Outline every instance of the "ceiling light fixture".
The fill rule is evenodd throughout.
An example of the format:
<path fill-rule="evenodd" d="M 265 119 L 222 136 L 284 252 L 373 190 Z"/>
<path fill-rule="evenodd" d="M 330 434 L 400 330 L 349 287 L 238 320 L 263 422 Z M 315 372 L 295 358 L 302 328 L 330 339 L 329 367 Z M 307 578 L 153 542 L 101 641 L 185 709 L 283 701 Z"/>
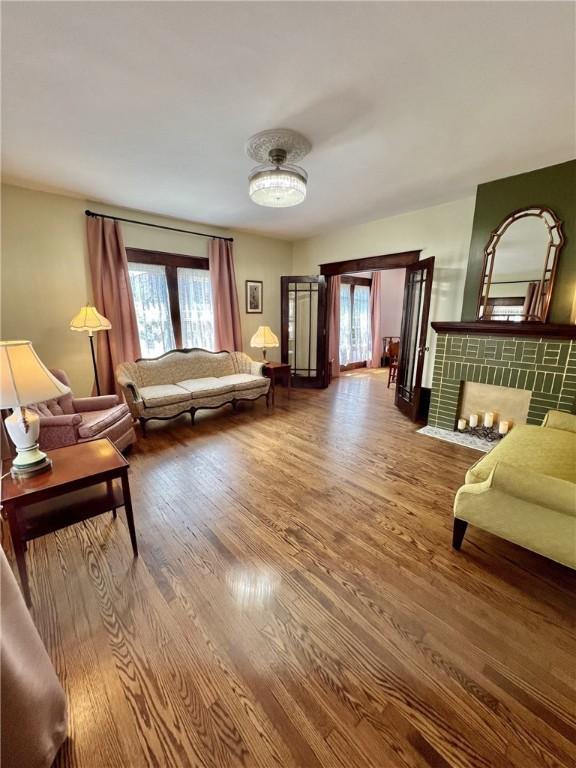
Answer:
<path fill-rule="evenodd" d="M 246 149 L 248 156 L 260 163 L 249 175 L 249 195 L 256 204 L 269 207 L 290 207 L 302 203 L 306 197 L 308 176 L 304 169 L 287 161 L 299 160 L 311 150 L 311 144 L 306 138 L 294 131 L 287 129 L 273 129 L 256 134 L 247 142 Z"/>

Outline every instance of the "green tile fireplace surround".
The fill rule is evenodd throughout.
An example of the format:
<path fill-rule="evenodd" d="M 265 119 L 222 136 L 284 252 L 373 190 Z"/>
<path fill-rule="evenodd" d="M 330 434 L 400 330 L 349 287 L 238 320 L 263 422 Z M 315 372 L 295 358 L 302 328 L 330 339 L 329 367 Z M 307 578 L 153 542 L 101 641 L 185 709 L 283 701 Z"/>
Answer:
<path fill-rule="evenodd" d="M 459 411 L 463 382 L 475 382 L 531 391 L 527 423 L 540 424 L 548 409 L 556 409 L 571 413 L 576 413 L 576 327 L 572 325 L 541 326 L 532 330 L 500 328 L 493 332 L 481 323 L 432 323 L 437 337 L 428 425 L 453 430 L 460 415 Z"/>

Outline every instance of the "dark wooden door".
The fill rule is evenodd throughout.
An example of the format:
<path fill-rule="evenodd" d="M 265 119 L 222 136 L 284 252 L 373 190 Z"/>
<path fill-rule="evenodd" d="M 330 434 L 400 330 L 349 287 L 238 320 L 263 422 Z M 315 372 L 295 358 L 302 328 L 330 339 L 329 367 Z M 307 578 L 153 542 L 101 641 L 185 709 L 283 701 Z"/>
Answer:
<path fill-rule="evenodd" d="M 434 264 L 434 256 L 406 267 L 403 312 L 400 340 L 400 351 L 396 386 L 395 405 L 414 422 L 418 418 L 421 394 L 421 385 L 425 354 L 427 350 L 426 344 Z"/>
<path fill-rule="evenodd" d="M 327 324 L 326 279 L 322 276 L 286 276 L 281 278 L 281 352 L 282 362 L 291 364 L 292 373 L 292 385 L 297 386 L 321 387 L 326 385 L 326 328 Z"/>

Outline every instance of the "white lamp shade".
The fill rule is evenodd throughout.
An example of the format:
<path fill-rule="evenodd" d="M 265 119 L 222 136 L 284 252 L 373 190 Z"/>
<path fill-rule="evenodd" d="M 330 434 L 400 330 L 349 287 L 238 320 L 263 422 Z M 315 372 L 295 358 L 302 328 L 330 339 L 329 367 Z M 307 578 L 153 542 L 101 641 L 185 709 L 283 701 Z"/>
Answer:
<path fill-rule="evenodd" d="M 279 347 L 279 341 L 277 337 L 268 326 L 260 326 L 256 332 L 252 337 L 250 343 L 251 347 L 263 349 L 268 348 Z"/>
<path fill-rule="evenodd" d="M 53 376 L 40 360 L 34 350 L 30 341 L 8 341 L 0 343 L 0 408 L 15 408 L 56 398 L 68 393 L 70 389 Z"/>
<path fill-rule="evenodd" d="M 74 316 L 70 322 L 70 329 L 74 331 L 85 332 L 91 333 L 111 329 L 111 325 L 110 321 L 98 312 L 94 306 L 87 305 L 82 307 L 78 314 Z"/>

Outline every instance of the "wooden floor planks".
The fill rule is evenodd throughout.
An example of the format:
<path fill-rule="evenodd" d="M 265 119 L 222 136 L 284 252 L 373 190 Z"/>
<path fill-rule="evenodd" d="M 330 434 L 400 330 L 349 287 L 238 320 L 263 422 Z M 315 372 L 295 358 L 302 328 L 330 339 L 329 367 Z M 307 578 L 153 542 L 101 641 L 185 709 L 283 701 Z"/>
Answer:
<path fill-rule="evenodd" d="M 171 767 L 340 768 L 567 768 L 576 765 L 575 602 L 576 573 L 480 531 L 469 529 L 461 553 L 450 550 L 452 498 L 477 452 L 422 436 L 396 409 L 382 374 L 360 371 L 341 377 L 326 391 L 295 390 L 289 400 L 279 392 L 276 409 L 268 413 L 262 403 L 247 404 L 236 412 L 199 413 L 194 430 L 186 419 L 151 426 L 131 456 L 131 482 L 141 556 L 134 562 L 122 513 L 115 522 L 109 514 L 31 543 L 28 554 L 35 619 L 69 698 L 71 736 L 57 759 L 57 768 Z"/>

